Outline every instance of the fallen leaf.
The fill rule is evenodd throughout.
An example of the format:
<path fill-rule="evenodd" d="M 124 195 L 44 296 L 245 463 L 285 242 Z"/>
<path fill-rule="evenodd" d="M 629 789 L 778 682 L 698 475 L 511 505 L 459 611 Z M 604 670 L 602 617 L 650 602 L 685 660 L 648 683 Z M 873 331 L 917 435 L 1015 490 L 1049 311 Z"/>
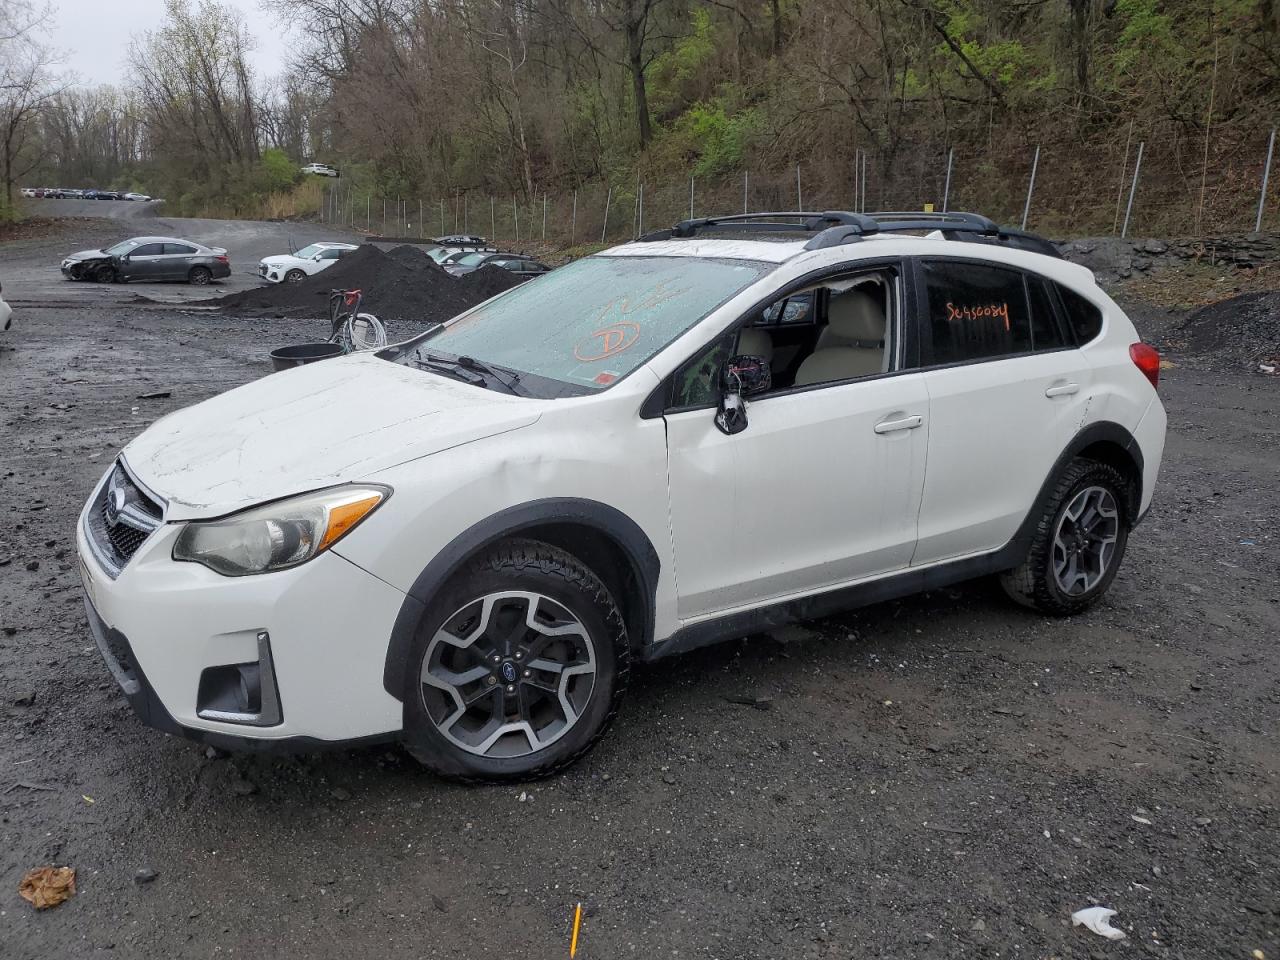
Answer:
<path fill-rule="evenodd" d="M 96 801 L 91 797 L 87 795 L 82 795 L 82 799 L 89 804 L 94 804 Z"/>
<path fill-rule="evenodd" d="M 20 881 L 19 894 L 34 905 L 36 909 L 46 909 L 54 907 L 69 899 L 75 892 L 75 869 L 70 867 L 44 866 L 30 870 Z"/>

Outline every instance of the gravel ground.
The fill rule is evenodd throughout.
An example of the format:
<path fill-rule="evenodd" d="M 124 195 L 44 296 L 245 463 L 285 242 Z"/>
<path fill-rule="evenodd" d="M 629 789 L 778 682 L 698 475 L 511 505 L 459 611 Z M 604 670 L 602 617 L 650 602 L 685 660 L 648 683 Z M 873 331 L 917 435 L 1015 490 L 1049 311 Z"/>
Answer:
<path fill-rule="evenodd" d="M 42 307 L 28 301 L 0 355 L 0 497 L 10 519 L 0 539 L 0 957 L 134 957 L 550 957 L 566 955 L 573 903 L 587 903 L 579 957 L 1240 957 L 1280 955 L 1278 552 L 1280 548 L 1280 382 L 1175 356 L 1162 386 L 1171 428 L 1157 501 L 1107 599 L 1085 616 L 1052 621 L 1012 606 L 986 581 L 743 640 L 640 670 L 612 734 L 582 762 L 556 779 L 524 787 L 474 788 L 439 783 L 395 748 L 284 758 L 224 756 L 138 725 L 88 638 L 74 565 L 73 522 L 92 484 L 121 445 L 160 415 L 266 373 L 265 351 L 320 330 L 298 321 L 252 322 L 124 304 Z M 76 867 L 78 892 L 66 905 L 37 914 L 15 892 L 26 869 L 49 863 Z M 1128 940 L 1113 944 L 1069 925 L 1070 912 L 1095 903 L 1115 908 Z M 136 398 L 171 389 L 171 399 Z"/>

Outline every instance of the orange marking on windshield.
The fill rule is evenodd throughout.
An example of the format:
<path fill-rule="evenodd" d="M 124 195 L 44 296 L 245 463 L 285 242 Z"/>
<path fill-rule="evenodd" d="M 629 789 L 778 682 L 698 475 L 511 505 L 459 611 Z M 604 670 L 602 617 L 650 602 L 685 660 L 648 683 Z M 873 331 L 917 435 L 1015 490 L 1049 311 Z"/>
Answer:
<path fill-rule="evenodd" d="M 588 339 L 575 345 L 573 353 L 576 359 L 583 362 L 595 362 L 620 353 L 632 346 L 638 340 L 641 330 L 639 324 L 627 320 L 600 329 L 591 334 Z"/>

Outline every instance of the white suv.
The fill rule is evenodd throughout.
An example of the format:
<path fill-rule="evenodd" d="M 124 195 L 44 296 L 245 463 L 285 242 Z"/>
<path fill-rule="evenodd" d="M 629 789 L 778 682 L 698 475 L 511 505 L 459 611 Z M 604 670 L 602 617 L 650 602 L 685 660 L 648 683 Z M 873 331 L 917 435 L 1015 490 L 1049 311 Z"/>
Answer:
<path fill-rule="evenodd" d="M 581 259 L 401 344 L 272 375 L 161 419 L 126 447 L 91 495 L 77 530 L 90 625 L 111 669 L 146 723 L 225 747 L 292 747 L 397 738 L 424 764 L 450 777 L 499 780 L 544 775 L 576 759 L 602 733 L 617 709 L 632 662 L 982 575 L 998 574 L 1012 598 L 1050 614 L 1073 614 L 1096 602 L 1116 576 L 1129 534 L 1152 500 L 1167 422 L 1155 389 L 1160 359 L 1085 269 L 1060 259 L 1049 243 L 969 214 L 767 214 L 696 221 Z"/>

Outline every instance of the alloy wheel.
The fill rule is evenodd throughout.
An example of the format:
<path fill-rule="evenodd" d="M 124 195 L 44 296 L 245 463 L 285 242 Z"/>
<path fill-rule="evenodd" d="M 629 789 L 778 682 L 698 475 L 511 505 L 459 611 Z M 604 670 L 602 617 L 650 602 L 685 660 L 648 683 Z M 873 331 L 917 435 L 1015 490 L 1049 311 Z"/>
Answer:
<path fill-rule="evenodd" d="M 424 708 L 438 731 L 454 745 L 470 753 L 491 758 L 516 758 L 544 749 L 568 733 L 584 713 L 595 687 L 597 663 L 592 637 L 579 618 L 559 602 L 541 593 L 511 590 L 487 594 L 471 601 L 448 617 L 429 642 L 421 665 L 420 686 Z"/>
<path fill-rule="evenodd" d="M 1107 487 L 1088 486 L 1075 495 L 1060 515 L 1055 533 L 1051 555 L 1052 571 L 1058 587 L 1067 596 L 1079 596 L 1090 591 L 1103 580 L 1113 560 L 1120 531 L 1120 512 L 1114 495 Z"/>

